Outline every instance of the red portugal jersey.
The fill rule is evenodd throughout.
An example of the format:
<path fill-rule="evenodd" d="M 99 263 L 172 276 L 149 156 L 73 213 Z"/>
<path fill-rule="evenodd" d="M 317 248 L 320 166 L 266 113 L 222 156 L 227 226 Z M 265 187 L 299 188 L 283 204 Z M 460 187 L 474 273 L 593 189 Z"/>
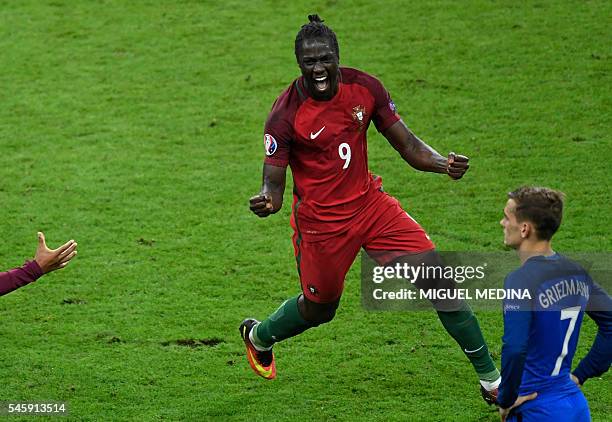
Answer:
<path fill-rule="evenodd" d="M 381 83 L 374 77 L 358 70 L 349 68 L 340 68 L 339 87 L 335 96 L 330 101 L 317 101 L 309 97 L 302 77 L 295 80 L 276 100 L 266 122 L 264 138 L 266 155 L 265 164 L 282 167 L 291 166 L 294 182 L 294 199 L 292 225 L 304 238 L 313 238 L 337 234 L 348 228 L 352 219 L 365 205 L 371 192 L 380 187 L 380 182 L 375 181 L 368 170 L 366 132 L 372 120 L 379 131 L 383 131 L 400 120 L 390 96 Z"/>

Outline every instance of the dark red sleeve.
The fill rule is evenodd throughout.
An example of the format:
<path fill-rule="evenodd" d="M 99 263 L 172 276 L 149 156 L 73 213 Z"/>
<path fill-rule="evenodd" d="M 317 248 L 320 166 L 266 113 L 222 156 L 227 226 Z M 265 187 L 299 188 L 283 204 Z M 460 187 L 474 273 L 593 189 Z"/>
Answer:
<path fill-rule="evenodd" d="M 268 164 L 280 167 L 287 167 L 289 163 L 290 147 L 290 143 L 294 136 L 293 125 L 293 120 L 295 113 L 296 104 L 293 105 L 295 93 L 292 93 L 292 87 L 290 87 L 276 100 L 266 122 L 264 132 L 265 164 Z"/>
<path fill-rule="evenodd" d="M 33 282 L 43 275 L 43 273 L 37 262 L 33 260 L 31 261 L 26 261 L 22 267 L 13 269 L 9 271 L 0 273 L 0 296 L 4 295 L 25 285 Z"/>
<path fill-rule="evenodd" d="M 370 75 L 364 74 L 364 81 L 367 88 L 373 96 L 375 101 L 374 110 L 372 114 L 372 119 L 378 131 L 381 132 L 385 130 L 395 123 L 400 120 L 400 116 L 397 114 L 395 105 L 392 100 L 389 94 L 380 81 L 376 78 Z"/>

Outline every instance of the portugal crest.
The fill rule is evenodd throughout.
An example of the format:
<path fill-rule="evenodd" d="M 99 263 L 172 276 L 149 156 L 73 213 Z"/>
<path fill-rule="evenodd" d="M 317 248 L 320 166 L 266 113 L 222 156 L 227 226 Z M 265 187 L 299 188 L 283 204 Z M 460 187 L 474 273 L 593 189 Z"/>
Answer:
<path fill-rule="evenodd" d="M 352 114 L 353 120 L 357 125 L 360 132 L 364 129 L 366 121 L 366 111 L 364 106 L 363 105 L 359 105 L 354 107 L 353 108 Z"/>

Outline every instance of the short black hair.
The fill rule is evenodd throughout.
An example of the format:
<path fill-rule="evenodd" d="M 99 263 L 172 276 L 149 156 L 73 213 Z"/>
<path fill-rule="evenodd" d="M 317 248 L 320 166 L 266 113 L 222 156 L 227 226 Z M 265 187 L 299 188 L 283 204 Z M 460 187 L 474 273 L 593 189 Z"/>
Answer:
<path fill-rule="evenodd" d="M 305 39 L 322 38 L 326 38 L 330 41 L 338 59 L 340 59 L 338 42 L 334 31 L 323 23 L 324 22 L 316 13 L 311 15 L 308 15 L 309 23 L 302 26 L 295 39 L 295 55 L 298 62 L 302 52 L 303 42 Z"/>
<path fill-rule="evenodd" d="M 537 237 L 542 240 L 550 240 L 560 226 L 562 218 L 564 193 L 549 188 L 537 187 L 523 186 L 508 194 L 508 198 L 514 200 L 516 204 L 515 214 L 518 222 L 528 221 L 534 224 Z"/>

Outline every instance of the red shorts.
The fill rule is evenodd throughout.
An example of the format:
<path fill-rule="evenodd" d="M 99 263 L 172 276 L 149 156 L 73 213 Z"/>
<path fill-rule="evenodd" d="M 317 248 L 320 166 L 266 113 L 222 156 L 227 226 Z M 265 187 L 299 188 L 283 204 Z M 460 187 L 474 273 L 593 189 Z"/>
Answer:
<path fill-rule="evenodd" d="M 302 290 L 305 297 L 314 302 L 321 303 L 333 302 L 340 298 L 343 290 L 345 277 L 361 248 L 382 265 L 406 253 L 418 253 L 434 249 L 435 247 L 422 227 L 406 212 L 402 209 L 398 201 L 386 193 L 377 190 L 368 204 L 356 217 L 347 231 L 322 241 L 307 241 L 301 238 L 298 231 L 294 232 L 293 241 Z"/>

